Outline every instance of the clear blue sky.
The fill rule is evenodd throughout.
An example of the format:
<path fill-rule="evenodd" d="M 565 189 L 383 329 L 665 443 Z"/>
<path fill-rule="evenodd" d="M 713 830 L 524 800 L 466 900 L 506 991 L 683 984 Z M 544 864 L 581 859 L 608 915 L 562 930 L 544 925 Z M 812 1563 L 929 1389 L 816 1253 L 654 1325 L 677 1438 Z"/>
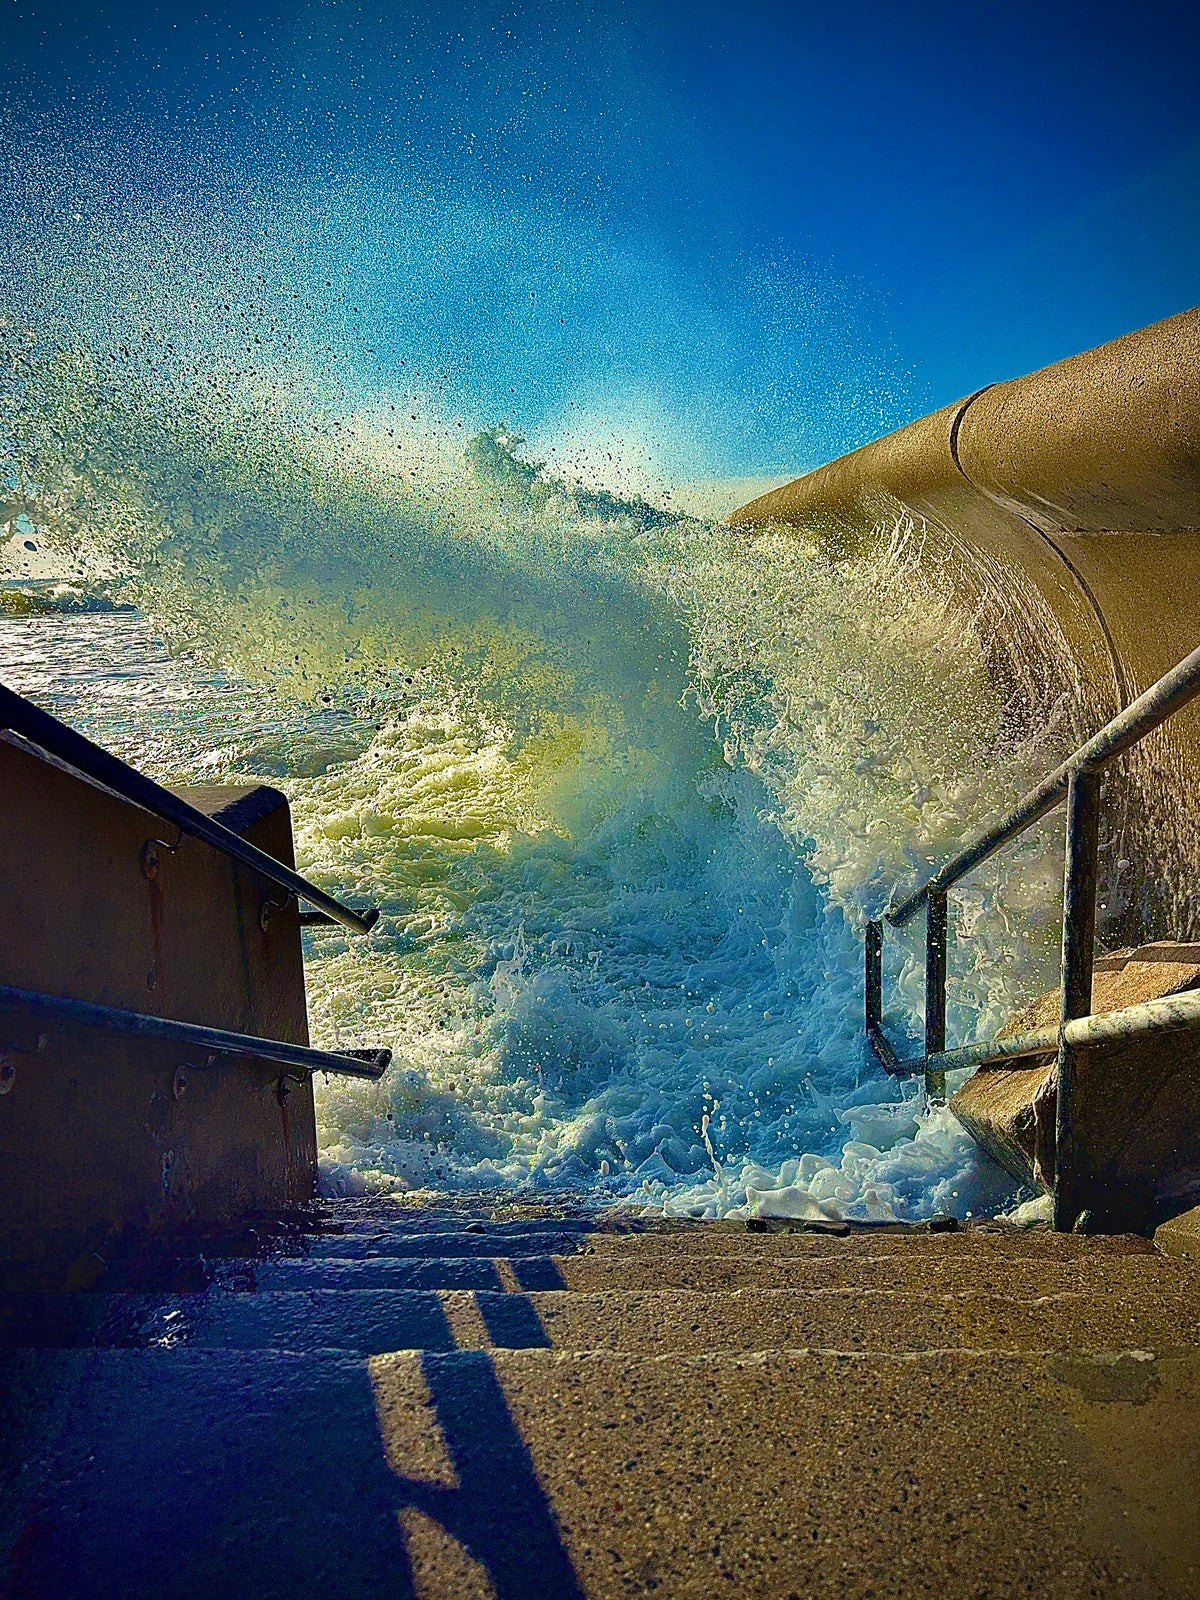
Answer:
<path fill-rule="evenodd" d="M 426 349 L 476 346 L 474 393 L 484 409 L 515 392 L 514 416 L 532 430 L 610 367 L 631 391 L 657 369 L 666 399 L 729 379 L 727 402 L 696 411 L 703 425 L 731 431 L 730 416 L 756 414 L 719 460 L 749 471 L 795 468 L 995 379 L 1029 369 L 1200 302 L 1200 8 L 1191 2 L 891 5 L 639 0 L 295 4 L 287 0 L 145 6 L 3 0 L 9 159 L 53 148 L 68 165 L 103 147 L 131 182 L 161 196 L 182 183 L 190 163 L 241 190 L 270 171 L 336 187 L 348 173 L 373 196 L 368 235 L 415 184 L 470 205 L 492 253 L 483 258 L 461 213 L 452 228 L 424 216 L 425 259 L 415 267 L 408 237 L 407 280 L 423 284 Z M 386 306 L 402 298 L 397 280 L 364 282 L 360 263 L 352 290 L 397 341 L 421 339 Z M 340 251 L 353 255 L 344 218 Z"/>

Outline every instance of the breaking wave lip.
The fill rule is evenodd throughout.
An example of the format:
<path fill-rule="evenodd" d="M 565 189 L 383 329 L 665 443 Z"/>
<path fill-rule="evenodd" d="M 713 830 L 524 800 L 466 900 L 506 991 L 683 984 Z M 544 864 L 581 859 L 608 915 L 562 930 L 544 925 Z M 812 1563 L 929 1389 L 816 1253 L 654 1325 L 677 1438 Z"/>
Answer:
<path fill-rule="evenodd" d="M 42 537 L 141 606 L 174 654 L 142 641 L 147 683 L 173 682 L 165 721 L 143 695 L 140 728 L 122 723 L 124 748 L 166 778 L 271 776 L 292 797 L 300 861 L 336 893 L 382 904 L 376 931 L 353 944 L 334 930 L 307 935 L 313 1038 L 325 1045 L 385 1037 L 397 1061 L 380 1085 L 327 1082 L 318 1091 L 325 1190 L 552 1186 L 675 1215 L 885 1218 L 994 1211 L 1012 1191 L 943 1108 L 930 1109 L 880 1071 L 862 1044 L 859 928 L 895 879 L 929 859 L 1044 764 L 1046 742 L 1070 736 L 1065 712 L 1039 741 L 1022 740 L 989 668 L 988 616 L 948 599 L 925 529 L 899 517 L 858 557 L 833 559 L 814 533 L 770 529 L 752 542 L 720 525 L 554 475 L 504 428 L 470 437 L 383 400 L 314 432 L 278 389 L 269 402 L 218 411 L 176 391 L 147 431 L 144 405 L 107 416 L 111 449 L 136 472 L 25 476 L 25 503 Z M 992 1027 L 1048 970 L 1056 879 L 1044 838 L 1030 837 L 1011 883 L 982 872 L 959 898 L 952 1024 Z M 890 948 L 894 1025 L 908 1028 L 920 1011 L 920 953 L 900 940 Z M 86 618 L 93 645 L 117 619 Z M 1023 916 L 1027 932 L 1012 959 L 1012 925 Z"/>

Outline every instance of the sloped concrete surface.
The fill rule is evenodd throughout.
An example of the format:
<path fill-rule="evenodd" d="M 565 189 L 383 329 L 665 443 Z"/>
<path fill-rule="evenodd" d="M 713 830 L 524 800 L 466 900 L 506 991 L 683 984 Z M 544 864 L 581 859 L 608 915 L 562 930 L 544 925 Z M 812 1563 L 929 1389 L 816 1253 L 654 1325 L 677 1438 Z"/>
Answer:
<path fill-rule="evenodd" d="M 696 1224 L 655 1227 L 586 1215 L 495 1215 L 487 1205 L 410 1209 L 363 1201 L 314 1210 L 308 1225 L 198 1241 L 191 1256 L 139 1256 L 107 1262 L 93 1292 L 0 1295 L 0 1593 L 6 1597 L 385 1596 L 419 1600 L 545 1600 L 636 1595 L 971 1600 L 1012 1595 L 1190 1597 L 1200 1592 L 1200 1269 L 1144 1240 L 1065 1238 L 1038 1231 L 857 1229 L 847 1237 Z"/>
<path fill-rule="evenodd" d="M 1106 1228 L 1123 1227 L 1146 1231 L 1200 1192 L 1200 1045 L 1189 1035 L 1150 1035 L 1092 1055 L 1085 1061 L 1073 1115 L 1075 1137 L 1094 1191 L 1088 1204 Z M 1049 1191 L 1054 1183 L 1057 1067 L 1052 1054 L 1014 1065 L 984 1065 L 951 1099 L 950 1108 L 982 1148 L 1021 1181 Z M 1169 941 L 1116 952 L 1098 961 L 1093 981 L 1092 1012 L 1100 1014 L 1195 988 L 1200 979 L 1200 946 Z M 1001 1030 L 1002 1037 L 1058 1025 L 1062 993 L 1055 989 L 1028 1002 Z"/>

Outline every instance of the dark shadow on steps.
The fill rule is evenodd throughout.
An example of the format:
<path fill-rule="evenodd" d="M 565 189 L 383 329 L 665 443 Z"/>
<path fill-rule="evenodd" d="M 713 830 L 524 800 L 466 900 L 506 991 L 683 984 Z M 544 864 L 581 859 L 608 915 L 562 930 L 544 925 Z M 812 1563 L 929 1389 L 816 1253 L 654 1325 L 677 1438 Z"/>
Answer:
<path fill-rule="evenodd" d="M 555 1257 L 550 1255 L 539 1255 L 523 1258 L 511 1258 L 508 1264 L 521 1290 L 527 1292 L 565 1290 L 568 1286 Z"/>
<path fill-rule="evenodd" d="M 352 1595 L 361 1600 L 415 1600 L 413 1577 L 397 1516 L 404 1497 L 383 1450 L 369 1368 L 364 1360 L 257 1352 L 120 1350 L 53 1352 L 24 1357 L 32 1393 L 7 1421 L 26 1442 L 34 1387 L 56 1394 L 59 1426 L 42 1433 L 42 1449 L 19 1464 L 0 1523 L 0 1596 L 7 1600 L 289 1600 L 311 1595 Z"/>
<path fill-rule="evenodd" d="M 549 1348 L 552 1343 L 534 1306 L 525 1294 L 515 1294 L 479 1292 L 476 1296 L 476 1304 L 493 1345 L 500 1348 Z"/>
<path fill-rule="evenodd" d="M 584 1600 L 584 1596 L 528 1450 L 515 1425 L 491 1359 L 486 1352 L 460 1352 L 451 1356 L 425 1355 L 421 1363 L 440 1427 L 459 1481 L 456 1488 L 401 1478 L 404 1503 L 434 1520 L 485 1569 L 496 1600 Z"/>
<path fill-rule="evenodd" d="M 362 1358 L 188 1348 L 26 1351 L 6 1358 L 11 1404 L 0 1406 L 0 1458 L 10 1455 L 0 1527 L 1 1600 L 190 1600 L 219 1594 L 229 1600 L 291 1600 L 309 1594 L 348 1594 L 359 1600 L 415 1600 L 416 1589 L 399 1513 L 410 1506 L 437 1522 L 485 1569 L 496 1600 L 584 1600 L 551 1507 L 487 1353 L 423 1354 L 422 1368 L 458 1482 L 455 1488 L 404 1478 L 388 1466 L 370 1368 Z M 527 1300 L 490 1295 L 496 1342 L 545 1344 L 545 1335 Z M 454 1344 L 447 1324 L 437 1339 L 444 1351 Z M 59 1425 L 46 1429 L 47 1407 L 59 1411 Z M 27 1443 L 40 1435 L 40 1448 L 30 1458 Z"/>

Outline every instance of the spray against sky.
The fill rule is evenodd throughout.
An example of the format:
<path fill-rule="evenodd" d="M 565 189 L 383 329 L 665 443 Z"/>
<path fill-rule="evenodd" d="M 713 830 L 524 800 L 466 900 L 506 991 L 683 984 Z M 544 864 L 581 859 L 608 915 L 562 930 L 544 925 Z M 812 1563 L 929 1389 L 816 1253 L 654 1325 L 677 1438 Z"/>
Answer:
<path fill-rule="evenodd" d="M 73 255 L 107 252 L 136 295 L 139 248 L 205 262 L 214 307 L 261 291 L 300 320 L 287 328 L 366 388 L 418 384 L 481 423 L 507 418 L 540 442 L 653 458 L 646 477 L 794 472 L 989 381 L 1040 364 L 1180 309 L 1200 297 L 1200 111 L 1194 91 L 1199 30 L 1193 7 L 1162 0 L 1145 6 L 843 7 L 650 3 L 406 4 L 73 5 L 26 2 L 8 11 L 7 147 L 16 214 L 7 247 L 28 268 L 43 229 L 75 231 Z"/>

